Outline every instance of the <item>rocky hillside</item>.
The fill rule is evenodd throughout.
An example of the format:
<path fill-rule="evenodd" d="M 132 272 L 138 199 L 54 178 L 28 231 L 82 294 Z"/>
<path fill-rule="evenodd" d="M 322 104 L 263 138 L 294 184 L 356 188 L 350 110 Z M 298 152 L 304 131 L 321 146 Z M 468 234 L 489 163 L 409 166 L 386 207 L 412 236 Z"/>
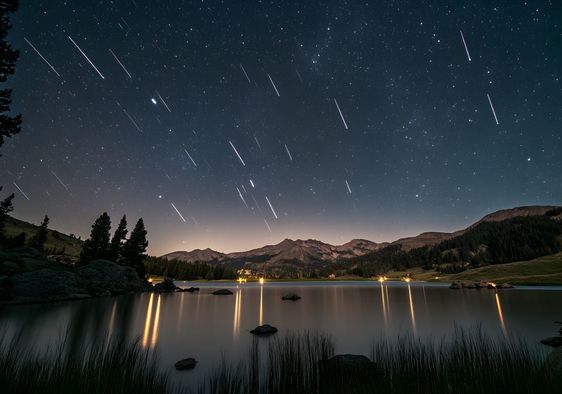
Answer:
<path fill-rule="evenodd" d="M 300 262 L 306 264 L 316 262 L 332 262 L 363 255 L 379 249 L 385 244 L 379 244 L 366 240 L 356 239 L 342 245 L 332 245 L 315 240 L 294 240 L 286 239 L 279 243 L 274 245 L 269 245 L 259 248 L 247 251 L 225 254 L 208 249 L 203 250 L 197 249 L 187 252 L 175 252 L 167 254 L 161 257 L 171 260 L 178 260 L 188 262 L 202 261 L 207 262 L 240 262 L 265 263 Z"/>
<path fill-rule="evenodd" d="M 56 251 L 56 254 L 63 254 L 71 256 L 78 257 L 81 250 L 83 241 L 71 235 L 68 235 L 55 230 L 49 229 L 47 240 L 45 244 L 45 249 Z M 12 217 L 7 217 L 4 231 L 7 237 L 15 237 L 22 233 L 26 233 L 26 239 L 28 239 L 35 235 L 38 230 L 38 226 Z"/>

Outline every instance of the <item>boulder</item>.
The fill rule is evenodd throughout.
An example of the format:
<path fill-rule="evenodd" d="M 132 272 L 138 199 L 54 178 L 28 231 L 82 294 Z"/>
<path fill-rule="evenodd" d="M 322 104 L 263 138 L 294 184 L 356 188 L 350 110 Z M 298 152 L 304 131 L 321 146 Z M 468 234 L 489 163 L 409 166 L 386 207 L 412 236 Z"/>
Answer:
<path fill-rule="evenodd" d="M 9 300 L 17 303 L 38 302 L 45 302 L 79 298 L 86 298 L 90 295 L 80 286 L 80 279 L 76 273 L 60 270 L 44 269 L 39 271 L 29 272 L 14 275 L 10 278 L 11 288 Z"/>
<path fill-rule="evenodd" d="M 220 289 L 215 291 L 211 294 L 216 295 L 232 295 L 233 293 L 233 292 L 227 289 Z"/>
<path fill-rule="evenodd" d="M 509 289 L 514 288 L 514 286 L 510 284 L 506 283 L 502 284 L 497 285 L 497 288 L 502 289 Z"/>
<path fill-rule="evenodd" d="M 334 356 L 327 360 L 323 360 L 319 362 L 320 382 L 319 392 L 335 392 L 342 393 L 354 391 L 350 389 L 350 384 L 357 387 L 376 387 L 382 378 L 382 374 L 377 365 L 364 355 L 343 354 Z M 372 391 L 356 391 L 362 393 L 373 392 Z"/>
<path fill-rule="evenodd" d="M 259 326 L 252 330 L 250 332 L 255 335 L 260 336 L 265 336 L 274 334 L 279 330 L 275 327 L 266 324 Z"/>
<path fill-rule="evenodd" d="M 82 285 L 90 295 L 94 296 L 117 295 L 140 291 L 145 288 L 145 281 L 140 279 L 135 270 L 131 267 L 119 265 L 113 262 L 106 260 L 95 260 L 86 265 L 77 268 L 76 273 Z"/>
<path fill-rule="evenodd" d="M 174 366 L 176 370 L 189 370 L 195 368 L 197 361 L 193 358 L 188 358 L 177 361 L 174 365 Z"/>
<path fill-rule="evenodd" d="M 562 336 L 557 336 L 559 337 L 549 337 L 544 339 L 540 341 L 542 344 L 556 348 L 562 347 Z"/>
<path fill-rule="evenodd" d="M 178 287 L 177 292 L 188 292 L 192 293 L 201 290 L 197 287 L 191 287 L 187 288 L 179 288 Z"/>
<path fill-rule="evenodd" d="M 458 282 L 452 282 L 449 288 L 452 289 L 462 289 L 462 285 Z"/>
<path fill-rule="evenodd" d="M 172 278 L 164 278 L 163 282 L 158 283 L 153 286 L 154 290 L 155 291 L 159 293 L 167 293 L 174 292 L 179 289 L 175 284 Z"/>
<path fill-rule="evenodd" d="M 301 297 L 293 293 L 289 294 L 287 294 L 282 296 L 282 300 L 287 300 L 296 301 L 300 299 L 301 299 Z"/>

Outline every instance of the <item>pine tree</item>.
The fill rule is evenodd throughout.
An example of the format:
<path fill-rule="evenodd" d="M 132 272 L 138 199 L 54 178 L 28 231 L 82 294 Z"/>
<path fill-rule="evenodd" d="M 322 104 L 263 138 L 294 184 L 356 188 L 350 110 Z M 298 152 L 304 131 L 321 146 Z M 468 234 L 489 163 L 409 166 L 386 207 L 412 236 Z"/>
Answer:
<path fill-rule="evenodd" d="M 137 222 L 123 248 L 123 258 L 126 265 L 130 266 L 136 270 L 140 278 L 144 278 L 145 274 L 144 260 L 146 257 L 145 253 L 148 245 L 146 237 L 147 232 L 144 226 L 143 220 L 141 217 Z"/>
<path fill-rule="evenodd" d="M 92 226 L 90 238 L 85 241 L 80 256 L 81 263 L 84 264 L 97 259 L 106 259 L 110 258 L 110 235 L 111 221 L 109 216 L 105 211 L 101 216 L 96 219 Z"/>
<path fill-rule="evenodd" d="M 44 245 L 47 239 L 48 231 L 49 217 L 45 216 L 36 234 L 32 237 L 30 239 L 28 243 L 29 246 L 38 250 L 39 251 L 44 252 Z"/>
<path fill-rule="evenodd" d="M 8 15 L 16 11 L 19 5 L 19 0 L 2 0 L 0 3 L 0 83 L 5 83 L 10 75 L 14 74 L 15 68 L 15 64 L 19 56 L 19 51 L 13 49 L 7 41 L 8 32 L 11 27 L 9 20 Z M 4 138 L 10 137 L 20 132 L 22 119 L 20 114 L 15 116 L 10 115 L 10 106 L 12 99 L 11 97 L 12 89 L 2 89 L 0 92 L 0 147 L 4 142 Z"/>
<path fill-rule="evenodd" d="M 124 215 L 121 220 L 116 230 L 115 231 L 110 243 L 110 259 L 117 263 L 122 255 L 122 251 L 124 244 L 125 239 L 126 241 L 127 229 L 127 225 L 126 216 Z"/>
<path fill-rule="evenodd" d="M 5 224 L 6 219 L 8 215 L 12 210 L 13 212 L 13 205 L 12 201 L 14 197 L 13 193 L 7 197 L 0 202 L 0 237 L 3 237 L 3 232 Z M 2 190 L 2 186 L 0 186 L 0 191 Z"/>

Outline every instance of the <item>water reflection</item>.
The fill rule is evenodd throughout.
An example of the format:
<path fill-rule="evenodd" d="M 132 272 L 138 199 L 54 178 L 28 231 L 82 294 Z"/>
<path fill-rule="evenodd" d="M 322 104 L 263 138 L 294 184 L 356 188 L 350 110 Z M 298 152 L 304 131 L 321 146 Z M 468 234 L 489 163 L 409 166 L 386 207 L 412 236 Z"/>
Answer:
<path fill-rule="evenodd" d="M 499 319 L 501 328 L 504 335 L 506 337 L 508 336 L 506 327 L 503 316 L 501 304 L 498 292 L 496 290 L 495 296 L 498 314 Z"/>
<path fill-rule="evenodd" d="M 414 307 L 411 290 L 410 284 L 408 282 L 407 286 L 409 299 L 410 310 L 412 327 L 414 335 L 415 334 L 417 334 L 416 327 L 416 322 L 415 318 Z"/>
<path fill-rule="evenodd" d="M 260 295 L 259 314 L 259 324 L 260 326 L 263 325 L 263 282 L 261 278 L 260 280 Z"/>
<path fill-rule="evenodd" d="M 143 348 L 147 348 L 149 345 L 149 339 L 150 339 L 150 347 L 154 347 L 156 344 L 158 339 L 159 321 L 160 315 L 161 295 L 158 295 L 156 310 L 154 317 L 154 323 L 151 337 L 149 338 L 150 329 L 152 322 L 153 316 L 152 312 L 154 299 L 154 293 L 151 293 L 146 314 L 144 330 L 142 341 Z"/>
<path fill-rule="evenodd" d="M 235 304 L 234 311 L 233 334 L 233 339 L 238 339 L 239 335 L 240 328 L 241 312 L 242 290 L 239 288 L 235 290 Z"/>
<path fill-rule="evenodd" d="M 383 317 L 384 321 L 385 329 L 388 328 L 388 317 L 387 312 L 386 299 L 384 287 L 384 286 L 381 280 L 380 282 L 381 296 L 383 313 Z"/>

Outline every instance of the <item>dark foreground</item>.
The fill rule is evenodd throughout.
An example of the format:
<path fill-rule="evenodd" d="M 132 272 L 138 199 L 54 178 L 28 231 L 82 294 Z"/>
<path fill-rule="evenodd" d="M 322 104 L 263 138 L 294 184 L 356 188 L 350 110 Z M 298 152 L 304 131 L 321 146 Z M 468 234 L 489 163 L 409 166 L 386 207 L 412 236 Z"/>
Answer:
<path fill-rule="evenodd" d="M 334 357 L 334 343 L 329 336 L 317 333 L 301 332 L 255 340 L 248 351 L 248 358 L 236 362 L 224 361 L 194 387 L 176 387 L 169 382 L 167 374 L 159 369 L 157 360 L 147 352 L 141 349 L 138 342 L 129 343 L 121 342 L 102 343 L 79 352 L 67 352 L 65 343 L 45 354 L 37 354 L 31 349 L 19 348 L 17 339 L 0 347 L 0 382 L 3 393 L 123 393 L 280 393 L 481 393 L 498 392 L 521 393 L 559 393 L 562 386 L 562 350 L 556 350 L 545 358 L 544 354 L 531 349 L 522 341 L 490 338 L 475 330 L 469 332 L 457 330 L 451 340 L 435 342 L 421 341 L 410 336 L 391 342 L 384 340 L 377 341 L 370 350 L 370 357 Z"/>

